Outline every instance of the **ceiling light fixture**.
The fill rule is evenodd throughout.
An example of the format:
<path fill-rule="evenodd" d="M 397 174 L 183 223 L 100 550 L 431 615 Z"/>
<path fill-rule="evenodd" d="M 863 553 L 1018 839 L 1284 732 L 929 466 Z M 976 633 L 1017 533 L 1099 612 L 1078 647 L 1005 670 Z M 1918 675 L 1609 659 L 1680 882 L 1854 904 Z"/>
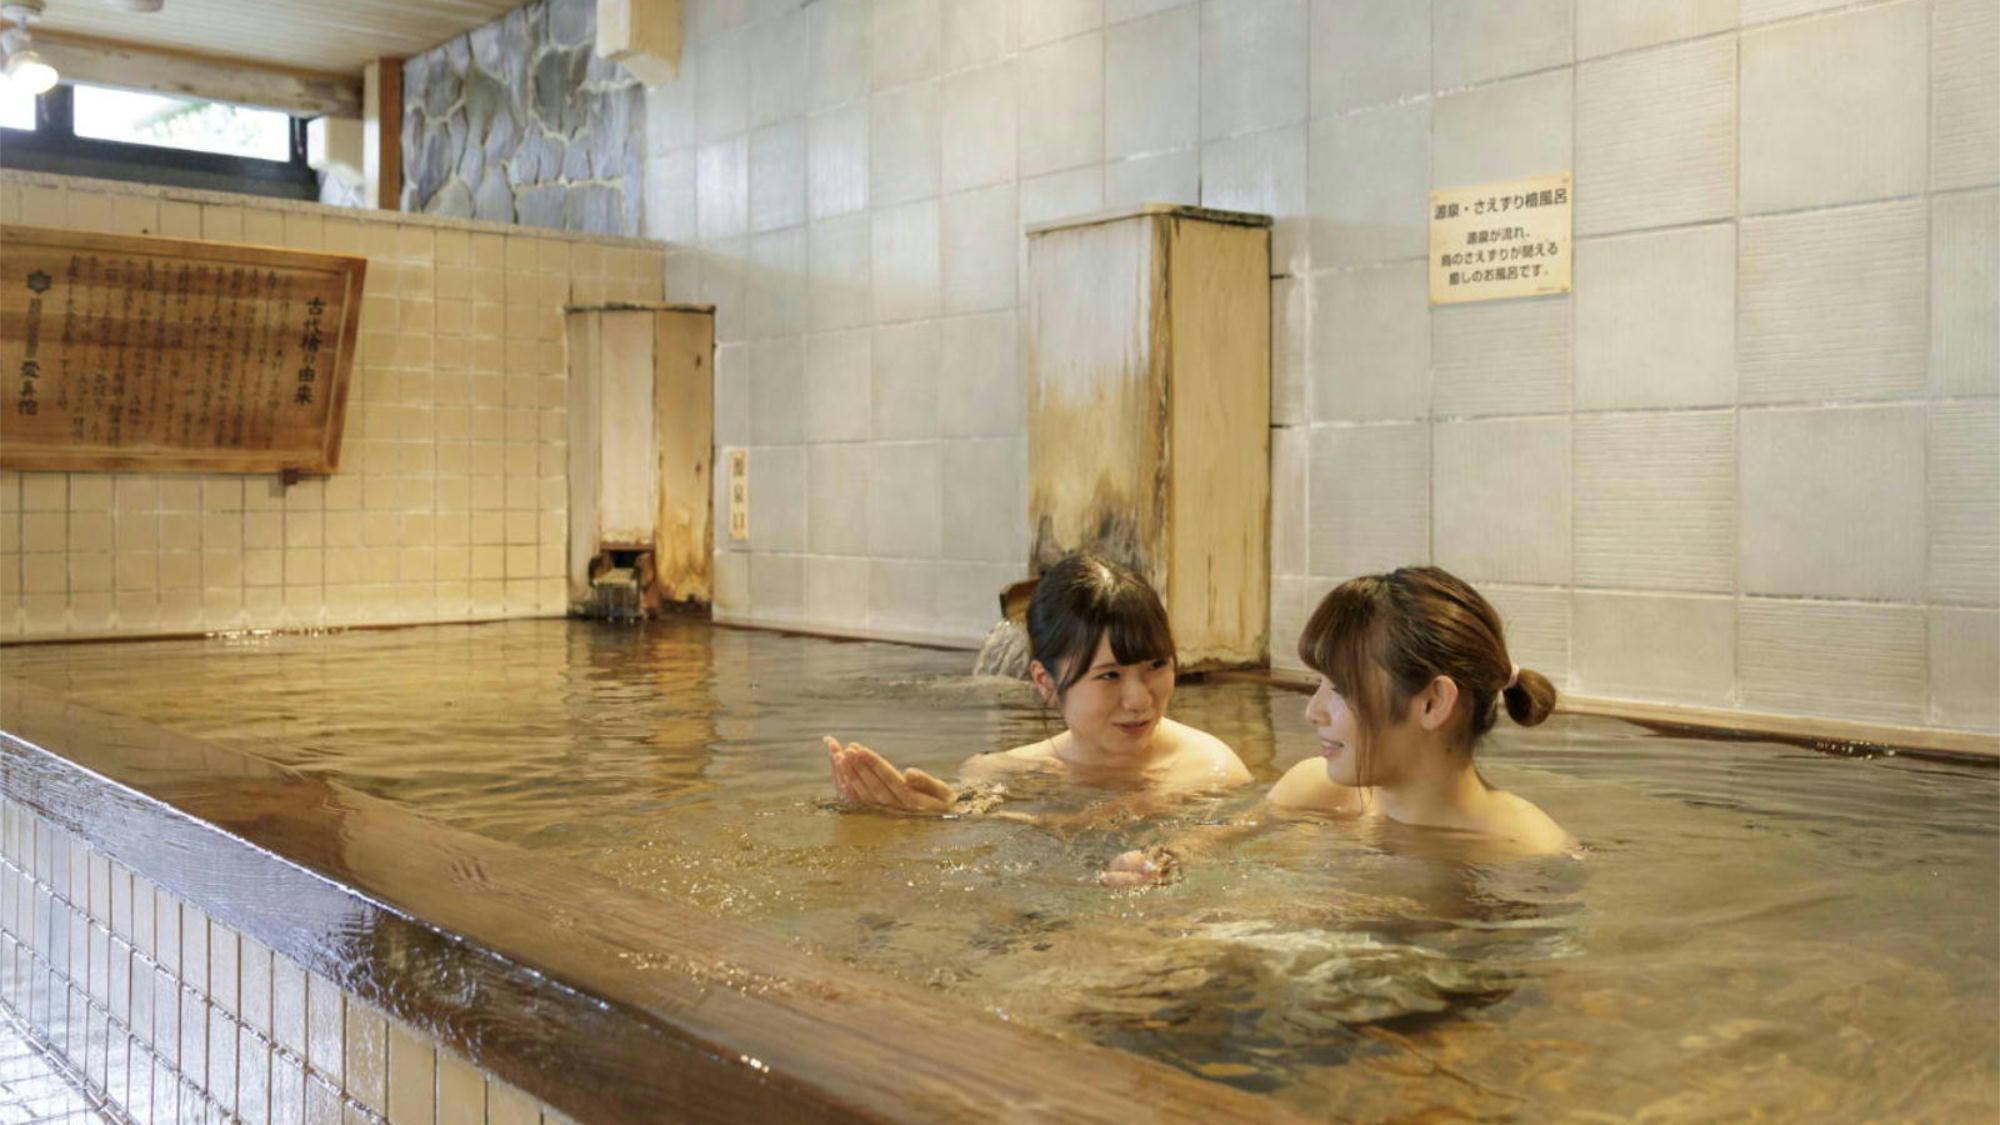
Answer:
<path fill-rule="evenodd" d="M 52 88 L 58 80 L 57 70 L 32 47 L 27 24 L 43 15 L 43 0 L 7 0 L 0 4 L 0 16 L 15 25 L 0 33 L 0 51 L 5 53 L 4 73 L 10 87 L 18 92 L 38 97 Z"/>
<path fill-rule="evenodd" d="M 103 0 L 107 5 L 127 11 L 141 13 L 158 12 L 163 6 L 164 0 Z"/>

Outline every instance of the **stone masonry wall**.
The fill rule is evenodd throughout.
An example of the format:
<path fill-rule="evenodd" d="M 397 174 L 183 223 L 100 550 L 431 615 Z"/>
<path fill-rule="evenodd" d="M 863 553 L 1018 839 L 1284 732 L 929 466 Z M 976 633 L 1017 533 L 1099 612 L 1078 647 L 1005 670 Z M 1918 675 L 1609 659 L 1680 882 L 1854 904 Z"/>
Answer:
<path fill-rule="evenodd" d="M 594 56 L 595 0 L 540 0 L 405 62 L 403 209 L 447 216 L 620 236 L 636 236 L 640 229 L 645 103 L 641 84 L 618 65 Z"/>

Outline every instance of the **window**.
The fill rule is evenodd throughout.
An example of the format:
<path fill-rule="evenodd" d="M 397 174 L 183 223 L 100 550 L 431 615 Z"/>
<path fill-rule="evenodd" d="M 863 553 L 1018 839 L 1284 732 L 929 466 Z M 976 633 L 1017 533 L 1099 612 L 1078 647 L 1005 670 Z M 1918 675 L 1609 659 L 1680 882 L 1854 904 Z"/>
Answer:
<path fill-rule="evenodd" d="M 78 84 L 73 92 L 73 117 L 76 136 L 111 141 L 150 145 L 282 162 L 290 158 L 291 118 L 284 112 Z"/>
<path fill-rule="evenodd" d="M 0 167 L 304 199 L 318 198 L 318 177 L 305 162 L 305 122 L 284 112 L 188 98 L 80 84 L 64 84 L 37 99 L 8 96 L 0 103 Z"/>

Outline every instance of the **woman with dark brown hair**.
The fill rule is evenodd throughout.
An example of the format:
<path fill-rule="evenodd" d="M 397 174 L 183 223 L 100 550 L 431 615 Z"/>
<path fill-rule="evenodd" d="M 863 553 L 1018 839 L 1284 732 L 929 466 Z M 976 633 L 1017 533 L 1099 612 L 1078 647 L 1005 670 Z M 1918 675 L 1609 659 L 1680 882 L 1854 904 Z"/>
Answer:
<path fill-rule="evenodd" d="M 1453 831 L 1477 839 L 1495 858 L 1559 853 L 1577 846 L 1568 833 L 1529 800 L 1490 784 L 1474 765 L 1474 748 L 1495 723 L 1501 705 L 1520 726 L 1538 725 L 1552 712 L 1557 692 L 1544 676 L 1511 663 L 1499 614 L 1473 587 L 1440 568 L 1424 566 L 1351 579 L 1328 592 L 1299 637 L 1299 657 L 1320 679 L 1304 713 L 1319 735 L 1320 753 L 1293 766 L 1269 792 L 1266 803 L 1279 809 L 1380 818 L 1412 826 Z M 1184 852 L 1204 842 L 1189 840 L 1120 855 L 1102 875 L 1108 886 L 1133 885 L 1170 878 Z"/>
<path fill-rule="evenodd" d="M 1213 736 L 1165 717 L 1176 681 L 1176 651 L 1166 613 L 1156 593 L 1136 572 L 1096 555 L 1075 554 L 1052 566 L 1039 581 L 1027 610 L 1031 679 L 1047 704 L 1060 709 L 1066 730 L 1046 740 L 970 759 L 963 772 L 967 781 L 998 781 L 1012 774 L 1035 772 L 1098 787 L 1161 792 L 1224 788 L 1252 780 L 1235 751 Z M 956 808 L 961 795 L 950 785 L 917 768 L 898 769 L 871 748 L 824 738 L 835 788 L 844 799 L 863 805 L 915 813 L 946 813 Z"/>

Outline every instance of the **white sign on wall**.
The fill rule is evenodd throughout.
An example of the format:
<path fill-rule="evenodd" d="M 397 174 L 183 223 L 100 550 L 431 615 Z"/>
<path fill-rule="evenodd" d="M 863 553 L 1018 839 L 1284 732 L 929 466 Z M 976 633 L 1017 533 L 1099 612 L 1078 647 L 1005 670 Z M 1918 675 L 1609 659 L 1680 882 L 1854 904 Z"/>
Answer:
<path fill-rule="evenodd" d="M 1430 195 L 1430 302 L 1435 305 L 1570 292 L 1572 273 L 1572 172 L 1435 191 Z"/>

